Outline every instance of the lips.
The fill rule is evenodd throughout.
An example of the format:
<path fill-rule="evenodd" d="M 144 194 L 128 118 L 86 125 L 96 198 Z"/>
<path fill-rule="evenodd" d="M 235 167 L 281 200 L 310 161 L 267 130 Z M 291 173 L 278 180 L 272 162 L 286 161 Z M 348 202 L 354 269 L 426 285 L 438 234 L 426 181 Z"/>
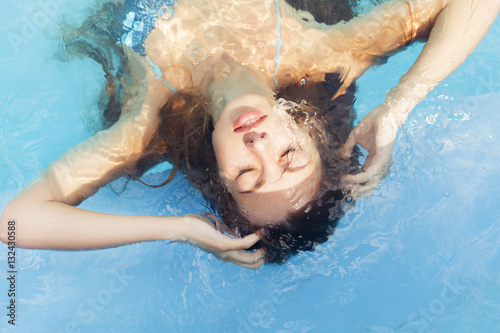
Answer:
<path fill-rule="evenodd" d="M 254 128 L 258 127 L 265 120 L 266 116 L 263 112 L 256 110 L 253 110 L 242 113 L 236 120 L 233 125 L 234 132 L 245 132 L 249 131 Z"/>

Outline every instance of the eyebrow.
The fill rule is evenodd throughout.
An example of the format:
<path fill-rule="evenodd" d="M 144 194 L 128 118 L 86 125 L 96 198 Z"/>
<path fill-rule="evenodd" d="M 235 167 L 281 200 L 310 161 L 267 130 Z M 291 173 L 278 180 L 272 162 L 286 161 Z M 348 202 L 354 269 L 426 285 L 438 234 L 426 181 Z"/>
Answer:
<path fill-rule="evenodd" d="M 251 189 L 247 191 L 239 192 L 241 194 L 247 194 L 252 193 L 256 191 L 261 188 L 264 184 L 264 180 L 262 179 L 257 182 L 256 183 Z"/>
<path fill-rule="evenodd" d="M 249 194 L 254 192 L 261 188 L 265 183 L 263 179 L 257 181 L 253 187 L 249 190 L 241 192 L 238 193 L 242 194 Z M 299 171 L 305 168 L 309 165 L 309 162 L 304 165 L 296 168 L 289 168 L 284 172 L 294 173 Z"/>

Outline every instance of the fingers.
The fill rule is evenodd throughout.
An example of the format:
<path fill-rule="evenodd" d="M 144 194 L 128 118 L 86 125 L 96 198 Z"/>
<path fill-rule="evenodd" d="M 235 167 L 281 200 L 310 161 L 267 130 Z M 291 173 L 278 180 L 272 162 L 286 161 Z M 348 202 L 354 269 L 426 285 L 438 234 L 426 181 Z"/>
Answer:
<path fill-rule="evenodd" d="M 371 197 L 375 191 L 377 189 L 381 179 L 381 177 L 377 177 L 373 179 L 366 183 L 353 185 L 350 191 L 350 195 L 355 199 L 366 198 Z"/>
<path fill-rule="evenodd" d="M 256 232 L 252 234 L 246 236 L 242 238 L 232 238 L 228 241 L 230 242 L 228 250 L 234 250 L 247 249 L 251 247 L 256 243 L 259 241 L 263 234 L 263 229 L 261 229 Z"/>
<path fill-rule="evenodd" d="M 226 262 L 230 262 L 246 268 L 257 269 L 265 263 L 265 259 L 264 257 L 265 253 L 264 249 L 259 249 L 251 253 L 243 250 L 229 251 L 226 252 L 222 255 L 214 255 L 219 259 Z"/>
<path fill-rule="evenodd" d="M 372 179 L 380 175 L 386 174 L 389 169 L 391 159 L 390 150 L 389 154 L 385 153 L 370 154 L 368 155 L 364 164 L 361 169 L 362 171 L 361 173 L 354 175 L 344 175 L 343 180 L 348 184 L 362 184 L 368 182 Z"/>
<path fill-rule="evenodd" d="M 346 158 L 351 156 L 352 151 L 354 147 L 357 143 L 356 137 L 354 131 L 352 131 L 349 136 L 344 145 L 343 150 L 343 157 Z"/>
<path fill-rule="evenodd" d="M 251 269 L 258 270 L 261 266 L 265 264 L 265 259 L 263 258 L 256 262 L 256 263 L 251 265 L 243 264 L 236 264 L 242 267 Z"/>
<path fill-rule="evenodd" d="M 258 270 L 265 262 L 265 250 L 261 248 L 253 252 L 248 252 L 244 250 L 254 245 L 262 237 L 263 231 L 262 229 L 254 233 L 243 238 L 230 239 L 230 249 L 225 251 L 220 254 L 214 253 L 214 256 L 223 261 L 233 263 L 243 267 Z"/>
<path fill-rule="evenodd" d="M 343 187 L 350 192 L 351 197 L 357 199 L 362 198 L 371 197 L 377 188 L 381 180 L 388 174 L 390 166 L 390 160 L 383 158 L 376 160 L 370 156 L 369 155 L 362 168 L 362 172 L 356 175 L 347 175 L 343 177 L 344 182 Z"/>
<path fill-rule="evenodd" d="M 348 184 L 362 184 L 368 182 L 378 174 L 378 168 L 374 167 L 369 167 L 365 171 L 355 175 L 347 175 L 343 177 L 343 180 Z"/>

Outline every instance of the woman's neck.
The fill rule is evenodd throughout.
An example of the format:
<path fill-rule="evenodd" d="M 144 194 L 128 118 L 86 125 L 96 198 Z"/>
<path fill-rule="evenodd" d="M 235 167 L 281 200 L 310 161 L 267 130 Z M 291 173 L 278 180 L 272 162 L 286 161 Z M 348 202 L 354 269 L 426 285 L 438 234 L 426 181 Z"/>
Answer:
<path fill-rule="evenodd" d="M 274 93 L 272 88 L 274 84 L 271 78 L 264 73 L 254 71 L 238 63 L 227 57 L 223 57 L 214 67 L 213 78 L 208 87 L 208 94 L 210 98 L 210 114 L 215 124 L 219 118 L 225 106 L 233 99 L 244 94 L 257 94 L 269 98 L 274 98 Z"/>

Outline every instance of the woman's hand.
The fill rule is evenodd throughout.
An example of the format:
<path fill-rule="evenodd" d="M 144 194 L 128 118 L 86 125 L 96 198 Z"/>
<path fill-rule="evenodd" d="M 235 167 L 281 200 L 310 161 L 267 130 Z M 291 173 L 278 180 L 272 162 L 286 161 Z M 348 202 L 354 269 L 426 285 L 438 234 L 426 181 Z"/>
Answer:
<path fill-rule="evenodd" d="M 197 214 L 190 214 L 183 216 L 186 227 L 182 237 L 174 238 L 171 240 L 190 244 L 202 249 L 207 252 L 211 253 L 220 260 L 233 263 L 246 268 L 257 269 L 265 263 L 264 254 L 264 249 L 259 249 L 253 252 L 244 251 L 256 243 L 261 238 L 263 231 L 261 230 L 242 238 L 233 238 L 224 234 L 216 229 L 210 220 L 211 219 L 215 220 L 217 224 L 221 224 L 213 214 L 208 214 L 204 216 Z"/>
<path fill-rule="evenodd" d="M 353 198 L 368 197 L 372 195 L 381 180 L 388 174 L 391 163 L 391 157 L 392 149 L 400 123 L 389 106 L 384 103 L 365 116 L 351 132 L 344 146 L 344 155 L 349 158 L 355 145 L 358 144 L 368 151 L 368 155 L 361 169 L 361 173 L 354 175 L 348 175 L 344 176 L 345 185 L 346 189 L 350 190 Z"/>
<path fill-rule="evenodd" d="M 356 143 L 365 148 L 369 154 L 360 174 L 345 176 L 346 188 L 351 190 L 354 197 L 370 196 L 390 167 L 392 146 L 398 129 L 411 111 L 434 87 L 458 67 L 474 49 L 496 19 L 500 9 L 500 1 L 450 0 L 443 1 L 409 0 L 407 1 L 391 1 L 375 7 L 368 15 L 362 15 L 340 26 L 347 48 L 352 51 L 355 67 L 359 69 L 352 73 L 361 74 L 369 66 L 373 65 L 376 58 L 420 38 L 428 38 L 427 42 L 418 58 L 408 72 L 401 78 L 400 83 L 390 93 L 388 98 L 392 101 L 391 105 L 383 104 L 366 116 L 352 132 L 345 145 L 344 152 L 348 157 Z"/>

